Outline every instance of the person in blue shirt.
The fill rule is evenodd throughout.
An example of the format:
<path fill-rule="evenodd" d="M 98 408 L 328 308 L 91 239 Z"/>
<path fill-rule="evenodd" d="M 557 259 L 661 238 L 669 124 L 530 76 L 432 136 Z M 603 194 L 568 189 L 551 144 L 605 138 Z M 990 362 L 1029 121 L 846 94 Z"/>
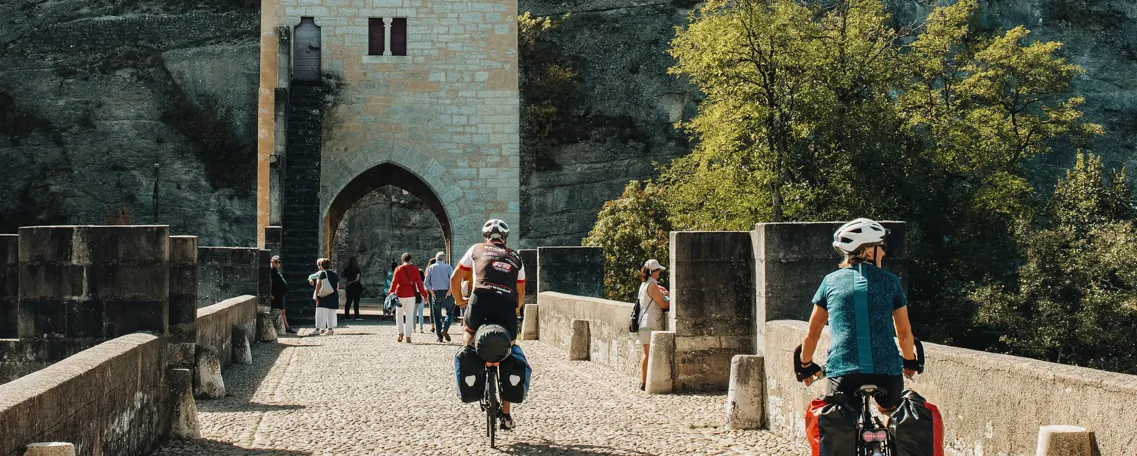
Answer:
<path fill-rule="evenodd" d="M 885 238 L 889 231 L 874 220 L 859 218 L 840 227 L 834 234 L 833 247 L 845 258 L 840 268 L 825 277 L 812 300 L 814 305 L 810 319 L 808 332 L 803 341 L 800 363 L 803 370 L 815 373 L 803 381 L 807 386 L 822 375 L 811 359 L 826 323 L 830 326 L 831 343 L 828 355 L 825 375 L 829 383 L 827 395 L 840 392 L 851 398 L 863 385 L 872 384 L 884 389 L 886 394 L 875 399 L 882 413 L 888 414 L 898 406 L 901 400 L 905 376 L 912 378 L 916 364 L 914 338 L 908 316 L 907 301 L 899 280 L 895 275 L 880 268 L 885 252 Z"/>

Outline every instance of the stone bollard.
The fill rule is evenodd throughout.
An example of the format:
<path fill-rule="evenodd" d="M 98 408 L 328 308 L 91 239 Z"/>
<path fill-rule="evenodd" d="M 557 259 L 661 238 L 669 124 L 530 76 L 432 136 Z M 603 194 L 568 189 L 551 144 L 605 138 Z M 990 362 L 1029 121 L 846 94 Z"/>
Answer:
<path fill-rule="evenodd" d="M 171 437 L 175 439 L 193 439 L 200 438 L 200 427 L 197 414 L 197 410 L 193 392 L 193 373 L 188 369 L 171 369 L 169 376 L 170 395 L 174 405 L 174 416 L 171 431 Z"/>
<path fill-rule="evenodd" d="M 45 442 L 43 443 L 33 443 L 26 446 L 26 450 L 23 456 L 75 456 L 75 449 L 73 444 L 62 442 Z"/>
<path fill-rule="evenodd" d="M 270 311 L 270 316 L 273 327 L 278 337 L 286 334 L 284 324 L 283 313 L 281 309 L 272 308 Z"/>
<path fill-rule="evenodd" d="M 217 399 L 225 396 L 226 392 L 223 378 L 221 374 L 221 365 L 219 356 L 214 349 L 199 346 L 196 353 L 195 360 L 196 368 L 194 386 L 194 395 L 196 398 L 211 399 Z"/>
<path fill-rule="evenodd" d="M 589 322 L 586 320 L 573 319 L 571 323 L 571 336 L 569 350 L 569 360 L 589 360 L 590 354 L 590 343 Z"/>
<path fill-rule="evenodd" d="M 237 364 L 252 364 L 252 357 L 251 348 L 249 343 L 250 335 L 247 327 L 240 325 L 233 325 L 231 333 L 231 342 L 233 362 Z"/>
<path fill-rule="evenodd" d="M 1036 456 L 1092 456 L 1092 450 L 1093 433 L 1082 427 L 1066 425 L 1049 425 L 1040 427 Z"/>
<path fill-rule="evenodd" d="M 263 342 L 277 341 L 277 328 L 275 324 L 272 312 L 269 308 L 263 307 L 258 308 L 257 319 L 257 340 Z"/>
<path fill-rule="evenodd" d="M 747 430 L 762 429 L 765 414 L 764 405 L 764 357 L 753 355 L 736 355 L 732 358 L 726 409 L 726 428 L 733 430 Z"/>
<path fill-rule="evenodd" d="M 537 304 L 526 304 L 525 306 L 524 316 L 521 333 L 521 340 L 539 340 L 538 316 L 539 308 Z"/>
<path fill-rule="evenodd" d="M 653 331 L 651 335 L 651 343 L 649 348 L 648 363 L 645 390 L 648 394 L 666 394 L 674 391 L 676 339 L 674 331 Z"/>

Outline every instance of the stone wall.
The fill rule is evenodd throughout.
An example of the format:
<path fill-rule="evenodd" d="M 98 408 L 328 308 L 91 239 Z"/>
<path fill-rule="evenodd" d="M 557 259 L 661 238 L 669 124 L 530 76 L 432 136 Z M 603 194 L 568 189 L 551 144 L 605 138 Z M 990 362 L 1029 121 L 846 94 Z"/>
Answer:
<path fill-rule="evenodd" d="M 234 297 L 244 295 L 260 296 L 267 299 L 268 295 L 267 285 L 262 283 L 268 279 L 261 268 L 269 268 L 269 251 L 252 248 L 228 247 L 198 247 L 198 291 L 197 304 L 200 309 Z"/>
<path fill-rule="evenodd" d="M 55 226 L 51 227 L 22 227 L 19 236 L 20 288 L 18 333 L 20 338 L 55 337 L 104 340 L 139 331 L 154 331 L 162 335 L 167 334 L 168 322 L 169 282 L 168 272 L 169 244 L 168 226 Z"/>
<path fill-rule="evenodd" d="M 751 240 L 748 232 L 672 232 L 670 236 L 671 311 L 672 327 L 675 333 L 675 390 L 710 390 L 725 391 L 728 385 L 731 359 L 737 354 L 750 354 L 754 345 L 754 265 L 751 255 Z"/>
<path fill-rule="evenodd" d="M 0 235 L 0 286 L 0 339 L 17 337 L 18 300 L 19 292 L 19 274 L 18 235 Z"/>
<path fill-rule="evenodd" d="M 1102 455 L 1137 455 L 1137 432 L 1134 428 L 1132 404 L 1137 403 L 1137 376 L 1129 375 L 926 343 L 927 370 L 908 386 L 939 407 L 944 419 L 947 454 L 973 456 L 996 454 L 1017 455 L 1034 455 L 1039 426 L 1055 424 L 1082 426 L 1094 432 Z M 769 429 L 795 441 L 805 441 L 803 413 L 809 402 L 820 393 L 821 386 L 805 387 L 796 381 L 791 365 L 793 352 L 807 331 L 807 322 L 782 320 L 767 323 L 765 368 Z M 824 363 L 830 335 L 826 331 L 816 351 L 815 360 Z"/>
<path fill-rule="evenodd" d="M 604 294 L 604 260 L 602 247 L 542 247 L 537 249 L 537 265 L 535 269 L 530 267 L 526 268 L 527 277 L 535 271 L 535 275 L 538 280 L 538 294 L 551 291 L 579 296 L 602 298 Z"/>
<path fill-rule="evenodd" d="M 525 301 L 524 304 L 536 304 L 538 293 L 538 277 L 537 273 L 538 257 L 538 253 L 536 249 L 523 249 L 518 251 L 524 265 L 528 274 L 524 289 L 525 294 L 524 297 Z"/>
<path fill-rule="evenodd" d="M 162 337 L 146 334 L 131 334 L 102 343 L 37 372 L 0 386 L 0 423 L 4 423 L 0 438 L 0 456 L 23 456 L 26 444 L 45 441 L 73 442 L 78 456 L 148 454 L 168 431 L 171 423 L 166 376 L 165 342 Z"/>
<path fill-rule="evenodd" d="M 198 283 L 198 238 L 191 236 L 171 236 L 170 241 L 169 282 L 169 338 L 168 342 L 171 346 L 171 357 L 170 364 L 180 368 L 189 368 L 193 366 L 196 340 L 197 297 Z"/>
<path fill-rule="evenodd" d="M 555 292 L 542 292 L 538 296 L 540 341 L 568 351 L 570 347 L 572 320 L 585 320 L 589 322 L 589 350 L 590 360 L 606 365 L 621 374 L 639 378 L 642 347 L 636 340 L 635 334 L 628 332 L 629 318 L 633 308 L 632 304 L 596 298 L 576 296 Z"/>
<path fill-rule="evenodd" d="M 103 340 L 90 338 L 79 339 L 35 338 L 23 339 L 0 339 L 0 384 L 6 383 L 38 371 L 66 358 L 99 344 Z"/>
<path fill-rule="evenodd" d="M 196 321 L 196 343 L 198 347 L 214 349 L 221 359 L 222 367 L 226 367 L 232 363 L 232 337 L 234 325 L 246 328 L 250 344 L 254 342 L 256 331 L 257 305 L 258 299 L 250 294 L 231 298 L 210 306 L 198 309 L 198 313 Z"/>
<path fill-rule="evenodd" d="M 842 222 L 794 222 L 790 223 L 760 223 L 751 231 L 756 289 L 755 300 L 755 330 L 756 354 L 763 354 L 765 322 L 784 319 L 807 320 L 812 312 L 812 298 L 826 275 L 837 269 L 842 259 L 832 247 L 833 234 Z M 886 222 L 880 222 L 891 232 L 888 236 L 888 250 L 883 263 L 883 268 L 897 275 L 906 291 L 907 285 L 906 223 L 902 222 Z"/>

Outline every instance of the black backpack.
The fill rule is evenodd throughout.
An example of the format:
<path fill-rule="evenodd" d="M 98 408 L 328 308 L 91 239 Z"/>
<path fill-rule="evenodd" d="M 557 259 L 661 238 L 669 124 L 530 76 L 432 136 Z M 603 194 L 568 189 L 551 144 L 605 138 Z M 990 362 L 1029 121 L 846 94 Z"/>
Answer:
<path fill-rule="evenodd" d="M 639 294 L 637 291 L 637 299 L 632 311 L 629 324 L 628 329 L 630 333 L 639 333 L 639 320 L 641 309 L 641 305 L 639 299 Z"/>

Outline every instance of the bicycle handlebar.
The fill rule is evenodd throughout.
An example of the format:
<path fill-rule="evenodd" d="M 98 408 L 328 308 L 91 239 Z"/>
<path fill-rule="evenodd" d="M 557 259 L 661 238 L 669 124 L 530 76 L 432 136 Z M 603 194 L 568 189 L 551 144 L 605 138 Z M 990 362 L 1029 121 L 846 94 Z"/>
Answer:
<path fill-rule="evenodd" d="M 793 366 L 796 378 L 800 382 L 815 375 L 820 372 L 822 379 L 825 375 L 824 367 L 812 362 L 807 366 L 801 366 L 801 360 L 802 346 L 798 345 L 794 351 L 794 355 Z M 914 371 L 920 374 L 924 373 L 925 367 L 925 353 L 920 339 L 914 339 L 914 343 L 916 355 L 916 359 L 912 360 L 903 360 L 903 367 Z"/>

